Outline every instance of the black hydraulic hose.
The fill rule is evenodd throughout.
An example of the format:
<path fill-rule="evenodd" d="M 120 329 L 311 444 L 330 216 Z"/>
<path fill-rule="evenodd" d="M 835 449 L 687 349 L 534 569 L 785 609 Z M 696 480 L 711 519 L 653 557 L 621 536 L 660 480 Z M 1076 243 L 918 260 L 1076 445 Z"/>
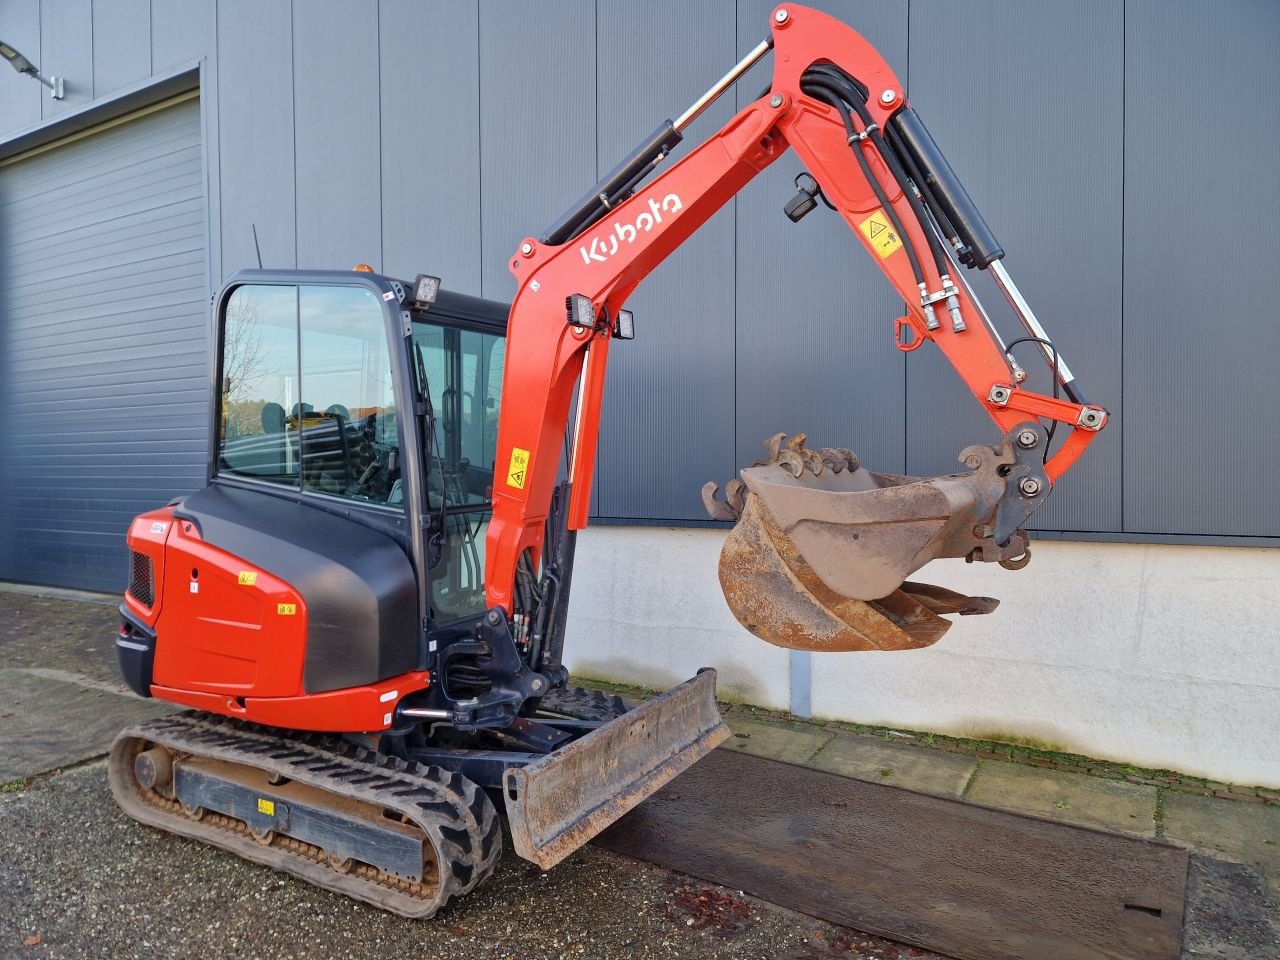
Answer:
<path fill-rule="evenodd" d="M 948 275 L 950 271 L 945 251 L 930 224 L 923 206 L 911 187 L 907 175 L 896 152 L 886 144 L 866 105 L 865 88 L 861 88 L 850 76 L 830 65 L 821 65 L 806 70 L 806 75 L 813 73 L 830 82 L 832 87 L 857 111 L 869 137 L 885 162 L 895 180 L 903 191 L 929 245 L 939 276 Z"/>
<path fill-rule="evenodd" d="M 883 187 L 875 176 L 864 154 L 854 139 L 857 135 L 849 111 L 840 94 L 820 81 L 811 83 L 802 78 L 802 91 L 832 105 L 840 113 L 850 140 L 850 147 L 856 158 L 864 176 L 870 184 L 892 225 L 901 239 L 917 284 L 923 286 L 927 284 L 916 252 Z"/>

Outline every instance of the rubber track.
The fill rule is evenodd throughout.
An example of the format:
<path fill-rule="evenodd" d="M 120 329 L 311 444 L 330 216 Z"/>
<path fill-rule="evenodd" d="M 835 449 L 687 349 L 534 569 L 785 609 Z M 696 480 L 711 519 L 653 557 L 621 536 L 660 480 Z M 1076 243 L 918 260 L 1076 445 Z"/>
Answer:
<path fill-rule="evenodd" d="M 108 771 L 112 791 L 123 810 L 142 823 L 219 846 L 248 859 L 292 874 L 320 886 L 407 917 L 429 918 L 455 897 L 466 894 L 493 873 L 501 854 L 501 829 L 494 805 L 477 785 L 458 774 L 394 758 L 315 734 L 293 734 L 247 724 L 236 720 L 192 712 L 151 721 L 123 730 L 113 742 Z M 186 816 L 178 802 L 139 787 L 133 775 L 133 758 L 149 744 L 163 745 L 173 751 L 235 763 L 398 812 L 425 833 L 428 845 L 435 848 L 434 874 L 417 883 L 357 862 L 344 872 L 330 865 L 323 849 L 278 833 L 268 846 L 253 838 L 243 822 L 209 811 L 199 821 Z"/>

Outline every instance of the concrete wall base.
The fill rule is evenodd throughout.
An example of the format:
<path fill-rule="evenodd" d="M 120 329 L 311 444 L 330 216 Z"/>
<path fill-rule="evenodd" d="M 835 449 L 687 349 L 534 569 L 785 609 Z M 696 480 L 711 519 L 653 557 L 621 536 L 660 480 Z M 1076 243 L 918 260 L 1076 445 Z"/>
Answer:
<path fill-rule="evenodd" d="M 987 617 L 959 618 L 942 642 L 922 651 L 812 655 L 808 704 L 816 717 L 1014 742 L 1255 786 L 1280 787 L 1280 756 L 1273 732 L 1280 727 L 1280 645 L 1273 606 L 1280 577 L 1280 550 L 1161 545 L 1036 542 L 1033 562 L 1020 572 L 958 561 L 937 561 L 916 577 L 951 588 L 1001 598 L 1001 608 Z M 567 664 L 575 674 L 666 689 L 707 665 L 719 669 L 721 697 L 781 710 L 795 707 L 790 653 L 758 640 L 739 626 L 720 595 L 716 571 L 722 530 L 596 526 L 580 535 L 566 647 Z"/>

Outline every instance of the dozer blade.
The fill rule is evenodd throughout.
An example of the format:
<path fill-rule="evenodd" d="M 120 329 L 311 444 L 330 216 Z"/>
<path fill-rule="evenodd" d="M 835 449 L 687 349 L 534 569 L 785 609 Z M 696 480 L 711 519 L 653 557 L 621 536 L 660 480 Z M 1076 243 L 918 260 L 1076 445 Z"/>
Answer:
<path fill-rule="evenodd" d="M 755 635 L 778 646 L 813 651 L 900 650 L 933 645 L 952 625 L 943 615 L 989 614 L 999 603 L 992 598 L 972 597 L 905 579 L 931 560 L 948 556 L 996 562 L 1015 570 L 1030 560 L 1023 524 L 1051 489 L 1042 465 L 1044 429 L 1032 423 L 1022 425 L 999 446 L 971 445 L 959 457 L 969 471 L 930 479 L 875 473 L 862 468 L 854 454 L 844 449 L 808 450 L 803 433 L 789 440 L 781 433 L 766 443 L 770 458 L 743 470 L 726 488 L 724 500 L 717 499 L 718 485 L 709 482 L 702 494 L 712 518 L 737 520 L 722 549 L 718 574 L 727 602 L 738 620 Z"/>
<path fill-rule="evenodd" d="M 693 678 L 533 764 L 506 770 L 503 791 L 513 846 L 518 855 L 548 870 L 715 748 L 729 736 L 715 701 L 715 670 L 703 669 Z"/>

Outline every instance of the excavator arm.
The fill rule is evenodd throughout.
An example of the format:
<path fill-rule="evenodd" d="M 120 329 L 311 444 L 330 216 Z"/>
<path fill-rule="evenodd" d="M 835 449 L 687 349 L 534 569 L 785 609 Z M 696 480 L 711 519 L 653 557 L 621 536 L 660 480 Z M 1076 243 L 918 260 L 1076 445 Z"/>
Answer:
<path fill-rule="evenodd" d="M 676 121 L 663 124 L 539 238 L 525 238 L 509 263 L 519 287 L 511 309 L 485 573 L 489 605 L 520 617 L 566 585 L 572 558 L 543 548 L 554 497 L 565 538 L 587 525 L 606 368 L 612 342 L 632 336 L 633 320 L 624 305 L 635 286 L 760 172 L 792 148 L 807 169 L 786 212 L 797 220 L 823 199 L 840 215 L 907 304 L 894 332 L 900 350 L 936 343 L 1004 436 L 998 445 L 973 445 L 960 455 L 968 473 L 921 479 L 870 473 L 846 450 L 807 450 L 802 436 L 772 440 L 769 460 L 743 471 L 718 500 L 713 483 L 703 493 L 713 517 L 739 521 L 721 557 L 721 579 L 730 605 L 747 628 L 776 644 L 814 649 L 889 649 L 932 644 L 948 625 L 938 614 L 987 612 L 995 603 L 902 580 L 935 556 L 960 556 L 1018 566 L 1028 555 L 1022 525 L 1107 421 L 1107 411 L 1088 403 L 1070 371 L 999 261 L 1003 252 L 907 100 L 903 86 L 873 47 L 850 27 L 808 7 L 783 6 L 772 13 L 770 35 Z M 960 275 L 960 265 L 989 269 L 1053 371 L 1053 396 L 1031 392 L 1008 344 L 1004 343 Z M 769 89 L 668 171 L 643 183 L 700 113 L 771 50 L 775 69 Z M 572 437 L 567 484 L 557 479 L 566 430 Z M 1066 434 L 1050 456 L 1050 445 L 1059 426 Z M 537 573 L 544 583 L 521 592 Z"/>

